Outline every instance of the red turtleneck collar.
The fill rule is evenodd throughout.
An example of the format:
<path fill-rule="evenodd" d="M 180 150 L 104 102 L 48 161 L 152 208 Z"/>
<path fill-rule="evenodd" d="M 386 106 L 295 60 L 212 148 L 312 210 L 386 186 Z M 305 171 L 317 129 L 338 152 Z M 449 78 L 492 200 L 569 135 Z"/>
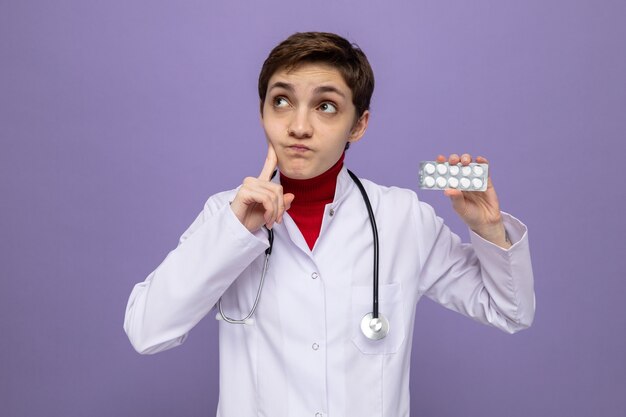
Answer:
<path fill-rule="evenodd" d="M 320 175 L 314 178 L 301 180 L 289 178 L 280 173 L 280 181 L 285 193 L 293 193 L 295 198 L 289 210 L 289 214 L 296 224 L 303 235 L 310 249 L 313 249 L 315 243 L 319 235 L 325 206 L 333 201 L 336 187 L 337 177 L 342 168 L 345 155 L 344 152 L 335 165 Z"/>

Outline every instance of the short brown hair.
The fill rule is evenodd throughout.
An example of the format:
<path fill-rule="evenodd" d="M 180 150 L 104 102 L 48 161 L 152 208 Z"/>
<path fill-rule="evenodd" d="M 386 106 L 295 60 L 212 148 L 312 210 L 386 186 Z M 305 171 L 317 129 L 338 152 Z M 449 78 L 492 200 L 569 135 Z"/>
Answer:
<path fill-rule="evenodd" d="M 290 70 L 304 63 L 322 63 L 327 64 L 337 69 L 352 92 L 352 101 L 356 108 L 357 118 L 361 116 L 365 110 L 369 109 L 371 97 L 374 89 L 374 75 L 366 56 L 356 44 L 352 44 L 344 38 L 333 33 L 317 32 L 304 32 L 291 35 L 272 50 L 264 63 L 259 76 L 258 89 L 261 102 L 261 111 L 266 97 L 269 80 L 276 71 L 283 69 Z"/>

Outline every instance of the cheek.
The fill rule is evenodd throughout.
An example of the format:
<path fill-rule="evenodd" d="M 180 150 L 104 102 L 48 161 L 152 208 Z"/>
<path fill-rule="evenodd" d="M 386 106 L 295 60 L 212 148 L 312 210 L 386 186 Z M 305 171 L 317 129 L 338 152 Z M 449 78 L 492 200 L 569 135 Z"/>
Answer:
<path fill-rule="evenodd" d="M 343 144 L 348 140 L 351 130 L 349 127 L 341 126 L 326 126 L 317 130 L 320 137 L 323 137 L 325 142 L 329 144 L 333 143 L 338 144 Z"/>
<path fill-rule="evenodd" d="M 262 125 L 266 135 L 268 139 L 273 138 L 275 138 L 277 133 L 279 130 L 279 125 L 274 121 L 270 118 L 266 117 L 262 120 Z"/>
<path fill-rule="evenodd" d="M 285 135 L 281 135 L 281 130 L 275 126 L 270 126 L 265 128 L 265 134 L 267 139 L 275 145 L 279 142 L 281 137 Z"/>
<path fill-rule="evenodd" d="M 321 115 L 316 121 L 315 125 L 318 130 L 325 132 L 326 135 L 333 137 L 347 137 L 352 129 L 353 124 L 352 121 L 344 117 L 327 118 Z"/>

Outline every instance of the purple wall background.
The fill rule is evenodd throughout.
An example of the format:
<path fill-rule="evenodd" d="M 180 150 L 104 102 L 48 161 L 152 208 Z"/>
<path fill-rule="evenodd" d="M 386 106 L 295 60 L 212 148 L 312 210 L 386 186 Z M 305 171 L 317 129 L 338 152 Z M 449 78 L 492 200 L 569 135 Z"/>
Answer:
<path fill-rule="evenodd" d="M 534 327 L 511 337 L 425 301 L 418 306 L 412 369 L 412 410 L 414 416 L 626 416 L 626 272 L 624 162 L 626 131 L 626 3 L 622 1 L 431 1 L 410 2 L 320 1 L 297 5 L 288 2 L 126 1 L 90 2 L 71 0 L 0 3 L 0 229 L 0 416 L 209 416 L 215 413 L 218 392 L 216 322 L 209 318 L 200 323 L 184 346 L 155 356 L 138 356 L 122 332 L 123 311 L 131 288 L 159 264 L 212 193 L 236 186 L 244 176 L 258 173 L 264 157 L 264 141 L 257 114 L 256 78 L 264 57 L 276 43 L 295 31 L 332 30 L 358 43 L 368 54 L 377 77 L 371 124 L 365 139 L 349 151 L 346 162 L 358 174 L 384 184 L 416 188 L 417 161 L 443 153 L 468 151 L 489 156 L 503 208 L 524 220 L 530 228 L 538 307 Z M 467 234 L 440 193 L 419 193 L 465 238 Z"/>

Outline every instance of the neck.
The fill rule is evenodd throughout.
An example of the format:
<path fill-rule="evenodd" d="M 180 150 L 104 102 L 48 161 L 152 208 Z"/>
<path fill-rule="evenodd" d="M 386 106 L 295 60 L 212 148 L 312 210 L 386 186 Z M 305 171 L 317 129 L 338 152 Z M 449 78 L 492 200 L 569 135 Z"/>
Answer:
<path fill-rule="evenodd" d="M 333 166 L 323 173 L 315 177 L 308 179 L 293 179 L 286 176 L 281 173 L 279 178 L 285 193 L 293 193 L 295 197 L 293 204 L 299 205 L 300 204 L 321 201 L 325 201 L 329 203 L 333 200 L 336 184 L 337 177 L 342 168 L 345 155 L 345 152 Z"/>
<path fill-rule="evenodd" d="M 337 177 L 343 166 L 345 152 L 337 162 L 329 169 L 320 175 L 310 179 L 298 180 L 284 176 L 281 172 L 280 177 L 281 184 L 285 193 L 292 193 L 296 196 L 288 212 L 298 227 L 309 247 L 312 250 L 319 235 L 325 206 L 333 201 L 336 187 Z"/>

